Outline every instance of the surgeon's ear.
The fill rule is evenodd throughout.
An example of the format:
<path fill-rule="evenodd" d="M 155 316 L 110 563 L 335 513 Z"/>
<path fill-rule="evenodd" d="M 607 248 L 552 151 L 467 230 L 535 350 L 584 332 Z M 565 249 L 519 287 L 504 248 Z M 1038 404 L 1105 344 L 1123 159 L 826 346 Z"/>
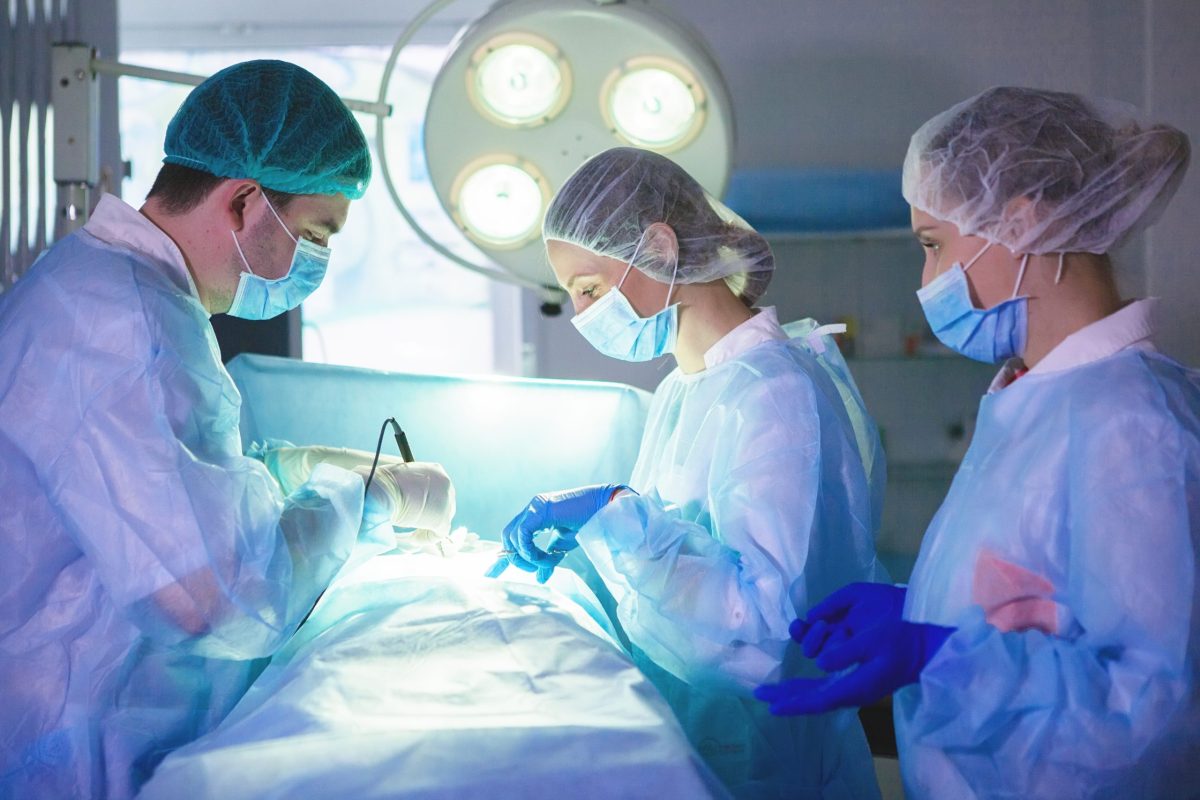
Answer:
<path fill-rule="evenodd" d="M 644 234 L 645 239 L 642 246 L 643 250 L 649 255 L 653 255 L 660 264 L 674 264 L 678 256 L 678 241 L 674 231 L 667 223 L 657 222 L 651 224 L 646 230 Z"/>
<path fill-rule="evenodd" d="M 1019 241 L 1025 238 L 1028 232 L 1039 224 L 1035 202 L 1025 195 L 1018 195 L 1005 203 L 1001 218 L 1003 230 L 998 232 L 1000 240 Z"/>
<path fill-rule="evenodd" d="M 257 182 L 250 180 L 227 180 L 214 191 L 220 193 L 219 204 L 221 212 L 227 219 L 228 225 L 234 232 L 240 232 L 246 225 L 246 214 L 247 204 L 251 197 L 262 192 L 261 188 Z"/>

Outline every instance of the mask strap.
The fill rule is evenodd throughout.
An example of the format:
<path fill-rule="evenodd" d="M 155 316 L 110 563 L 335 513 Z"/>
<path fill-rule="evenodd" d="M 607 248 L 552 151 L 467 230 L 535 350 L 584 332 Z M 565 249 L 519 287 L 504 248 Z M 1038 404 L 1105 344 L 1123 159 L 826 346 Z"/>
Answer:
<path fill-rule="evenodd" d="M 987 242 L 981 250 L 976 253 L 976 254 L 963 268 L 964 273 L 971 268 L 988 249 L 992 246 L 992 242 Z"/>
<path fill-rule="evenodd" d="M 245 257 L 235 232 L 231 230 L 230 232 L 233 237 L 237 251 L 246 269 L 246 271 L 253 275 L 257 275 L 253 271 Z"/>
<path fill-rule="evenodd" d="M 677 253 L 675 267 L 672 276 L 663 310 L 666 310 L 670 305 L 672 291 L 675 284 L 678 271 L 678 255 Z"/>
<path fill-rule="evenodd" d="M 294 236 L 292 234 L 273 207 L 265 192 L 263 192 L 263 196 L 268 208 L 289 237 L 298 244 L 299 240 Z"/>
<path fill-rule="evenodd" d="M 615 288 L 619 290 L 630 272 L 633 268 L 634 262 L 639 254 L 645 239 L 645 231 L 639 238 L 639 239 L 634 251 L 628 263 L 628 266 L 625 272 Z"/>
<path fill-rule="evenodd" d="M 1060 252 L 1058 255 L 1058 266 L 1054 282 L 1056 286 L 1060 283 L 1064 269 L 1064 262 L 1065 252 Z"/>
<path fill-rule="evenodd" d="M 1013 299 L 1017 296 L 1019 288 L 1022 282 L 1030 256 L 1027 252 L 1022 259 L 1021 264 L 1012 295 Z"/>
<path fill-rule="evenodd" d="M 634 268 L 634 262 L 639 254 L 645 240 L 646 230 L 641 236 L 636 247 L 625 272 L 615 288 L 619 291 L 629 273 Z M 675 284 L 678 271 L 678 254 L 676 254 L 676 262 L 663 310 L 669 307 L 672 292 Z"/>

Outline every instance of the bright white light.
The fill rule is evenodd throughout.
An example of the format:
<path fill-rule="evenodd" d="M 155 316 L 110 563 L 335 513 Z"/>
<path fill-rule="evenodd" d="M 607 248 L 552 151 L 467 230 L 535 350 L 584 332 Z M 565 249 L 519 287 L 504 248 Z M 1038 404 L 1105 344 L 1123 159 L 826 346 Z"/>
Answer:
<path fill-rule="evenodd" d="M 522 244 L 535 234 L 540 223 L 543 210 L 543 194 L 535 177 L 521 167 L 509 164 L 492 164 L 480 168 L 466 176 L 462 182 L 455 202 L 459 214 L 468 234 L 485 244 L 500 247 L 510 247 Z"/>
<path fill-rule="evenodd" d="M 565 88 L 562 72 L 553 57 L 538 47 L 528 44 L 507 44 L 491 50 L 481 60 L 475 74 L 476 87 L 483 110 L 502 122 L 513 125 L 527 125 L 544 120 L 557 110 Z"/>
<path fill-rule="evenodd" d="M 650 148 L 666 148 L 677 144 L 692 132 L 698 112 L 695 97 L 686 82 L 673 72 L 657 67 L 646 67 L 632 70 L 618 78 L 612 87 L 608 100 L 611 118 L 619 133 L 632 143 Z"/>

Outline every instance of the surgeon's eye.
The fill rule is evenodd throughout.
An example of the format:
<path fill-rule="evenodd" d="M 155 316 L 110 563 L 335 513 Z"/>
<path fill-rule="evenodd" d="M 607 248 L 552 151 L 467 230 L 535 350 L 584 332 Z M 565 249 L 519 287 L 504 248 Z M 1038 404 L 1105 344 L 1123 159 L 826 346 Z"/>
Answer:
<path fill-rule="evenodd" d="M 923 248 L 930 250 L 934 250 L 938 249 L 939 245 L 935 242 L 930 241 L 926 240 L 920 240 L 920 243 Z"/>
<path fill-rule="evenodd" d="M 595 299 L 597 290 L 597 286 L 591 285 L 584 289 L 580 292 L 581 296 L 585 296 L 590 298 Z"/>

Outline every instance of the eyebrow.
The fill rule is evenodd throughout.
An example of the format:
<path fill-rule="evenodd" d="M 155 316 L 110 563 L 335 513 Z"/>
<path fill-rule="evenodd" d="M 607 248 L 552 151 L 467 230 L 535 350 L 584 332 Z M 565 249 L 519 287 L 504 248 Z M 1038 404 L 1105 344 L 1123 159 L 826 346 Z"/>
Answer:
<path fill-rule="evenodd" d="M 926 225 L 918 228 L 913 231 L 914 235 L 918 236 L 927 231 L 934 230 L 938 227 L 935 225 Z"/>
<path fill-rule="evenodd" d="M 565 287 L 569 291 L 577 279 L 584 278 L 595 277 L 597 273 L 580 273 L 571 276 L 567 281 Z"/>

